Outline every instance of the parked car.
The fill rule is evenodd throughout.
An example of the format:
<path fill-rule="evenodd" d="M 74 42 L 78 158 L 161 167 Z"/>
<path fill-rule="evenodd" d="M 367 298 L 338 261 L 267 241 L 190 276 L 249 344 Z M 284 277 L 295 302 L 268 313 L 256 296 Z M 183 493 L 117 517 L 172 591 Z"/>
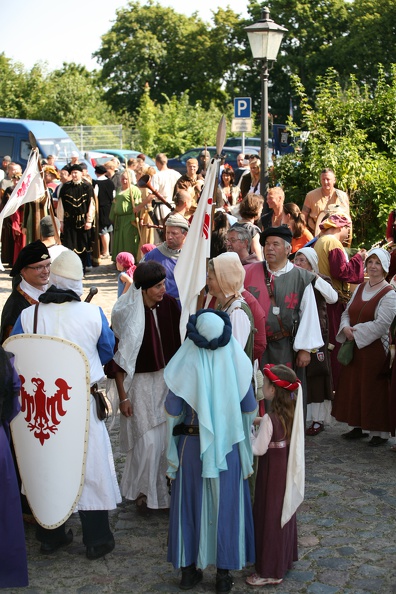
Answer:
<path fill-rule="evenodd" d="M 126 167 L 127 161 L 130 158 L 135 158 L 140 154 L 140 151 L 132 150 L 121 149 L 117 149 L 99 148 L 97 151 L 109 154 L 118 158 L 123 166 Z M 145 163 L 150 166 L 156 168 L 155 161 L 151 158 L 145 154 Z"/>
<path fill-rule="evenodd" d="M 95 167 L 99 165 L 103 165 L 107 162 L 112 159 L 114 155 L 104 153 L 95 151 L 88 151 L 83 154 L 85 155 L 84 156 L 85 160 L 90 162 L 91 163 L 93 167 Z"/>
<path fill-rule="evenodd" d="M 168 167 L 176 170 L 182 174 L 186 173 L 186 161 L 191 158 L 195 158 L 199 160 L 200 153 L 205 149 L 209 151 L 212 158 L 216 153 L 216 147 L 212 146 L 207 147 L 202 147 L 194 148 L 179 156 L 168 160 Z M 237 156 L 241 151 L 236 148 L 224 147 L 222 154 L 225 160 L 224 162 L 229 164 L 235 169 L 238 167 L 237 162 Z M 258 154 L 257 149 L 251 148 L 253 149 L 249 152 L 253 154 Z"/>
<path fill-rule="evenodd" d="M 255 147 L 256 149 L 260 149 L 261 143 L 261 139 L 258 137 L 245 137 L 245 146 L 247 145 L 250 147 Z M 225 147 L 240 147 L 242 144 L 242 137 L 229 137 L 225 143 Z M 272 139 L 269 139 L 269 147 L 272 147 Z"/>
<path fill-rule="evenodd" d="M 0 157 L 7 155 L 11 156 L 12 161 L 20 164 L 23 169 L 26 167 L 32 147 L 30 142 L 29 131 L 33 134 L 36 140 L 41 159 L 45 159 L 49 155 L 55 156 L 55 164 L 59 170 L 70 161 L 72 151 L 78 152 L 81 160 L 83 155 L 77 148 L 75 144 L 63 129 L 53 122 L 47 121 L 0 118 Z M 94 178 L 96 177 L 91 162 L 87 163 L 89 175 Z"/>
<path fill-rule="evenodd" d="M 245 145 L 245 149 L 244 151 L 245 157 L 250 155 L 252 154 L 256 154 L 261 149 L 258 147 L 256 147 Z M 268 166 L 271 167 L 273 166 L 273 148 L 268 148 Z M 240 146 L 235 146 L 234 149 L 237 149 L 238 153 L 238 154 L 242 152 L 242 147 Z"/>

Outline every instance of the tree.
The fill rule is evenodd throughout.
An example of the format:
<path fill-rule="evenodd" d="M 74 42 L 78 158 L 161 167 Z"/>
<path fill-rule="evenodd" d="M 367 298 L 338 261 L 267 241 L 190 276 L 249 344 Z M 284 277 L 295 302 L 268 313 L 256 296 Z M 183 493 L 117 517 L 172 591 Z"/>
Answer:
<path fill-rule="evenodd" d="M 366 83 L 373 89 L 377 82 L 381 72 L 390 77 L 392 64 L 396 63 L 395 37 L 396 33 L 395 14 L 395 5 L 394 0 L 355 0 L 348 6 L 348 34 L 334 41 L 330 55 L 333 65 L 344 79 L 354 73 L 359 82 Z M 381 64 L 381 70 L 377 67 Z"/>
<path fill-rule="evenodd" d="M 117 18 L 110 31 L 102 37 L 102 46 L 95 54 L 102 66 L 102 82 L 106 89 L 105 98 L 116 111 L 125 110 L 132 115 L 136 110 L 147 82 L 153 100 L 160 104 L 165 101 L 164 97 L 175 96 L 179 99 L 188 91 L 190 101 L 193 105 L 198 101 L 207 109 L 212 103 L 223 108 L 229 103 L 238 84 L 245 51 L 244 36 L 240 18 L 230 9 L 219 9 L 214 15 L 214 25 L 210 26 L 199 18 L 195 12 L 190 18 L 151 0 L 144 6 L 139 1 L 129 2 L 128 7 L 117 10 Z"/>
<path fill-rule="evenodd" d="M 89 71 L 83 66 L 72 63 L 64 63 L 62 69 L 48 73 L 45 64 L 38 63 L 29 71 L 25 71 L 20 63 L 15 64 L 3 54 L 0 54 L 0 112 L 5 117 L 27 119 L 49 120 L 61 125 L 89 124 L 87 125 L 104 124 L 111 121 L 112 114 L 109 108 L 102 98 L 102 91 L 97 73 Z"/>
<path fill-rule="evenodd" d="M 162 104 L 157 104 L 150 98 L 150 88 L 146 86 L 134 123 L 133 146 L 137 149 L 149 154 L 156 154 L 159 150 L 171 156 L 177 155 L 194 146 L 211 145 L 215 143 L 217 129 L 222 113 L 218 108 L 212 105 L 209 110 L 204 109 L 200 101 L 192 106 L 187 92 L 179 99 L 175 96 L 170 97 L 164 96 Z"/>
<path fill-rule="evenodd" d="M 393 68 L 392 80 L 387 83 L 383 74 L 375 90 L 376 101 L 374 103 L 367 85 L 359 85 L 352 75 L 346 90 L 342 89 L 337 73 L 331 69 L 317 81 L 317 96 L 314 109 L 298 77 L 293 78 L 295 93 L 299 96 L 302 119 L 301 127 L 291 125 L 295 138 L 296 154 L 284 156 L 275 166 L 273 182 L 281 183 L 284 187 L 288 201 L 292 201 L 302 206 L 307 191 L 317 186 L 321 169 L 328 166 L 335 171 L 340 189 L 347 191 L 350 197 L 352 214 L 354 221 L 354 236 L 357 243 L 365 241 L 367 245 L 384 237 L 387 216 L 396 203 L 396 164 L 394 159 L 395 139 L 394 127 L 388 132 L 384 132 L 390 116 L 396 110 L 396 69 Z M 301 131 L 309 132 L 308 141 L 301 146 Z M 384 131 L 380 138 L 373 133 L 375 129 Z M 365 125 L 371 119 L 371 130 Z"/>
<path fill-rule="evenodd" d="M 291 75 L 297 75 L 301 81 L 309 97 L 313 98 L 317 77 L 325 71 L 327 67 L 331 66 L 330 50 L 335 41 L 346 33 L 348 25 L 348 13 L 346 0 L 273 0 L 270 5 L 270 17 L 278 24 L 285 27 L 289 30 L 284 36 L 278 58 L 270 73 L 270 93 L 269 97 L 272 113 L 279 119 L 284 122 L 289 112 L 289 104 L 293 94 L 291 83 Z M 246 70 L 245 87 L 253 98 L 256 106 L 256 111 L 259 111 L 260 87 L 260 64 Z M 248 7 L 252 20 L 249 24 L 260 19 L 263 4 L 255 0 L 250 0 Z M 250 55 L 250 64 L 252 59 Z"/>
<path fill-rule="evenodd" d="M 42 116 L 61 125 L 94 125 L 110 123 L 112 119 L 112 112 L 102 98 L 103 94 L 97 73 L 88 71 L 85 67 L 74 63 L 64 63 L 61 69 L 53 71 L 48 78 L 48 90 L 45 111 Z"/>
<path fill-rule="evenodd" d="M 2 117 L 15 118 L 29 118 L 34 110 L 34 103 L 42 101 L 45 96 L 45 75 L 40 65 L 35 65 L 29 73 L 25 71 L 22 64 L 18 63 L 14 63 L 2 53 L 0 56 L 0 112 Z"/>
<path fill-rule="evenodd" d="M 117 18 L 109 32 L 102 36 L 102 45 L 95 55 L 103 66 L 101 78 L 106 89 L 105 96 L 109 104 L 117 111 L 124 110 L 132 114 L 137 108 L 146 84 L 150 87 L 153 100 L 161 101 L 162 93 L 170 90 L 177 94 L 183 92 L 193 79 L 200 75 L 209 43 L 208 37 L 203 22 L 194 15 L 189 18 L 150 0 L 147 5 L 142 6 L 139 1 L 129 3 L 127 7 L 117 10 Z"/>

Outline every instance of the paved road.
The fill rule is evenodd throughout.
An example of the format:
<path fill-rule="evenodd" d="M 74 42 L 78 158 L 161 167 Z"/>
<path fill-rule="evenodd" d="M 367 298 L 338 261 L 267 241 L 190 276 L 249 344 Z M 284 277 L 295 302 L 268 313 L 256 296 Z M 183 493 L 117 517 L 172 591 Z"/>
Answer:
<path fill-rule="evenodd" d="M 302 593 L 317 594 L 396 594 L 396 454 L 391 452 L 388 446 L 370 448 L 364 440 L 352 444 L 339 437 L 346 425 L 336 423 L 319 435 L 306 439 L 306 498 L 298 514 L 299 538 L 299 560 L 281 585 L 258 590 L 280 594 Z M 74 541 L 70 546 L 51 556 L 40 555 L 34 536 L 34 527 L 26 525 L 30 585 L 24 589 L 1 591 L 9 593 L 25 591 L 34 594 L 168 593 L 178 592 L 179 576 L 166 561 L 167 531 L 167 515 L 163 512 L 155 512 L 149 519 L 138 516 L 133 503 L 124 501 L 111 515 L 111 524 L 115 534 L 116 548 L 111 554 L 97 561 L 87 561 L 81 539 L 81 529 L 78 517 L 72 516 L 68 522 L 74 533 Z M 92 284 L 100 290 L 94 301 L 109 315 L 116 296 L 116 275 L 114 266 L 108 263 L 88 275 L 84 283 L 87 291 Z M 204 581 L 193 590 L 198 593 L 214 592 L 214 569 L 204 571 Z M 253 570 L 249 568 L 235 574 L 234 594 L 253 592 L 244 582 L 244 578 Z M 111 435 L 118 476 L 122 474 L 124 456 L 119 452 L 117 424 Z M 0 308 L 4 302 L 10 289 L 10 280 L 6 273 L 0 273 Z"/>

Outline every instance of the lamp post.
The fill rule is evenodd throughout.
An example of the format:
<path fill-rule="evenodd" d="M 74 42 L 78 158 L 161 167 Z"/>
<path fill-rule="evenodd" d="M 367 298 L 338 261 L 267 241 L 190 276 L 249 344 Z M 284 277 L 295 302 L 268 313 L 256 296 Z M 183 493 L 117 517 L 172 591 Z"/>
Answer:
<path fill-rule="evenodd" d="M 261 75 L 261 157 L 260 180 L 260 193 L 266 198 L 268 190 L 268 87 L 269 71 L 277 57 L 283 36 L 287 29 L 275 23 L 269 16 L 269 10 L 267 7 L 262 9 L 262 18 L 257 22 L 245 28 L 253 56 L 253 60 L 259 60 L 262 62 Z"/>

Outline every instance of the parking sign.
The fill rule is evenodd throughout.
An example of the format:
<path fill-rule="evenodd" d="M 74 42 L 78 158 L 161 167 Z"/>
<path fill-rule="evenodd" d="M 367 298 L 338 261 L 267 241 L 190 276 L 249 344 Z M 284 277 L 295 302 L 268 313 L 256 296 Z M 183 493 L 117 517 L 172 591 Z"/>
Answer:
<path fill-rule="evenodd" d="M 251 97 L 239 97 L 234 99 L 234 118 L 251 118 Z"/>

